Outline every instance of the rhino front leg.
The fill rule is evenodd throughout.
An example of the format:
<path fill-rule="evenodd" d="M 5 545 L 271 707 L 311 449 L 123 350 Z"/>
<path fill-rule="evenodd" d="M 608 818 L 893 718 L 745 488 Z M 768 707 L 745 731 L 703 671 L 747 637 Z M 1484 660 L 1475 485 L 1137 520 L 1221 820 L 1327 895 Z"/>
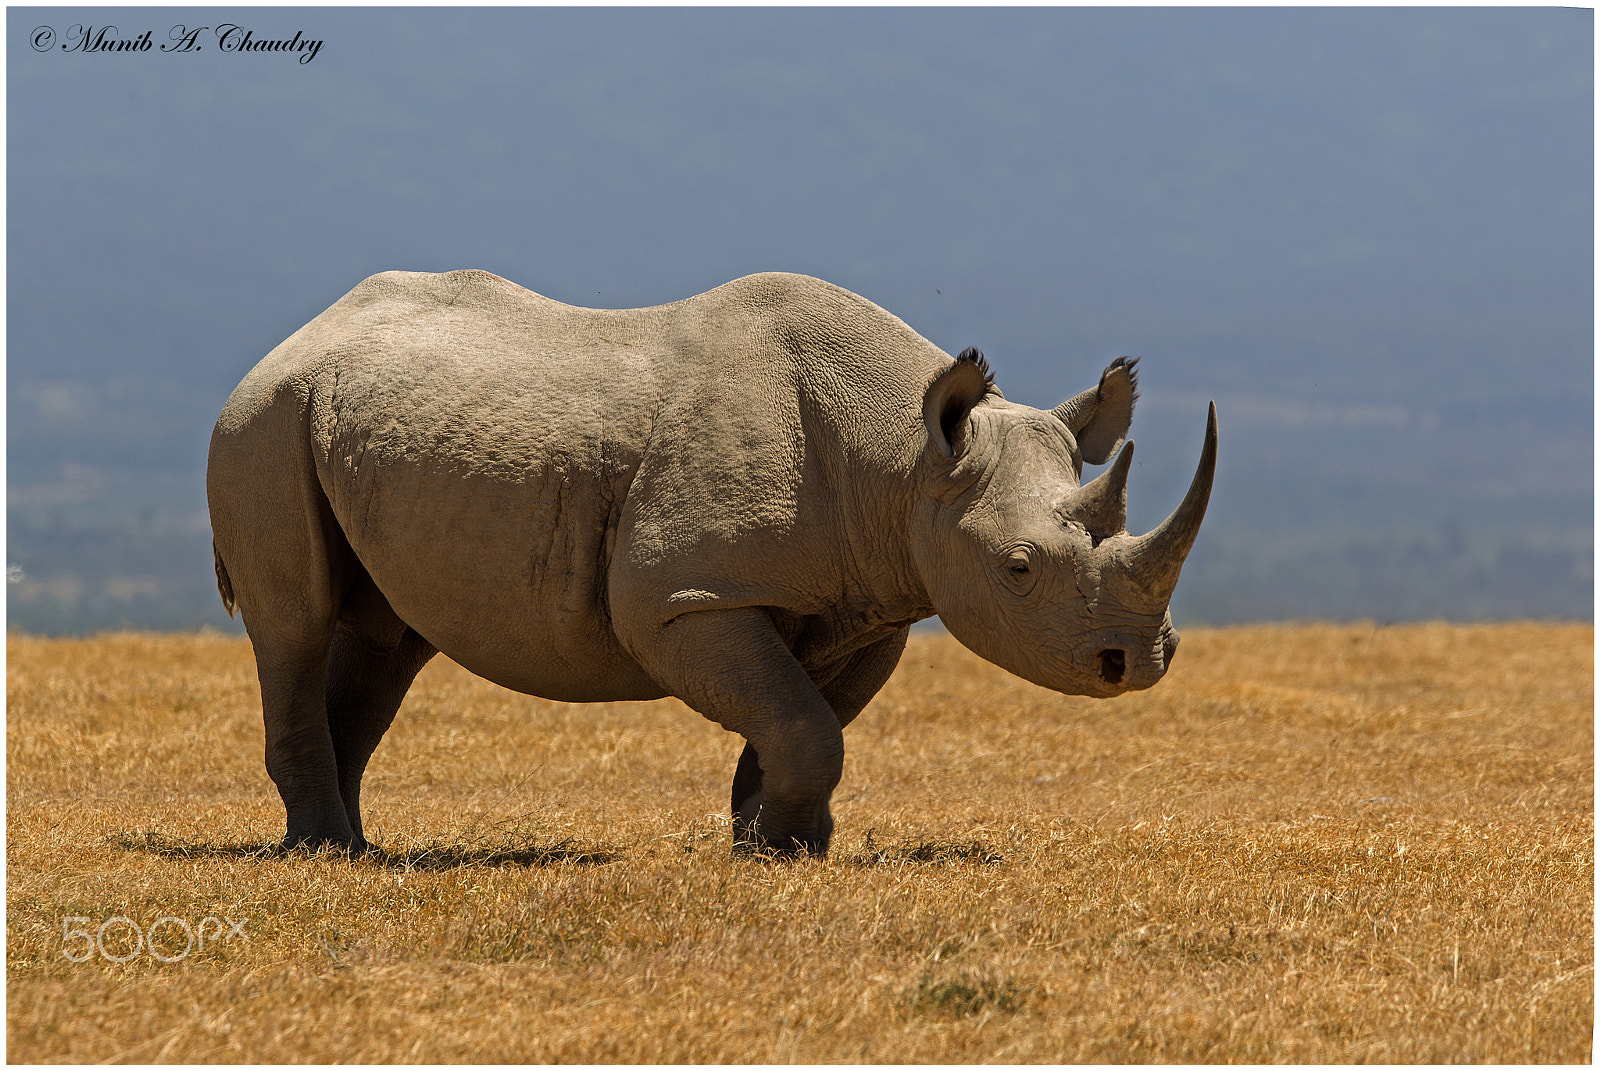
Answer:
<path fill-rule="evenodd" d="M 819 675 L 819 690 L 834 712 L 841 729 L 849 725 L 888 680 L 904 651 L 909 632 L 906 628 L 861 649 Z M 747 742 L 740 756 L 732 784 L 731 803 L 736 844 L 750 840 L 752 828 L 763 804 L 763 777 L 760 757 L 756 748 Z"/>
<path fill-rule="evenodd" d="M 786 647 L 766 611 L 757 607 L 731 610 L 693 612 L 673 620 L 661 632 L 650 662 L 660 683 L 706 717 L 741 735 L 760 757 L 760 783 L 735 848 L 749 850 L 826 855 L 833 825 L 828 800 L 842 773 L 844 749 L 840 722 L 831 706 Z"/>

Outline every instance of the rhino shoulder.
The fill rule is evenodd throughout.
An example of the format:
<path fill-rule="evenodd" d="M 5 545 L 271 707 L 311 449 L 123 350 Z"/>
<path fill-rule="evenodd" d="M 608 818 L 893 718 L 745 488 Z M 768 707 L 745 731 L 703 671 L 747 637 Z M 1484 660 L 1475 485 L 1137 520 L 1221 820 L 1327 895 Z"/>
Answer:
<path fill-rule="evenodd" d="M 736 279 L 694 298 L 712 306 L 734 307 L 762 314 L 776 323 L 798 324 L 818 320 L 895 318 L 866 299 L 830 282 L 806 275 L 783 272 L 763 272 Z"/>
<path fill-rule="evenodd" d="M 919 390 L 950 359 L 895 315 L 850 290 L 818 278 L 793 273 L 769 272 L 742 277 L 681 304 L 698 306 L 694 325 L 722 344 L 740 332 L 768 348 L 769 354 L 784 353 L 802 370 L 831 377 L 841 365 L 855 365 L 871 379 L 854 386 L 880 391 Z M 889 382 L 907 376 L 906 383 Z"/>

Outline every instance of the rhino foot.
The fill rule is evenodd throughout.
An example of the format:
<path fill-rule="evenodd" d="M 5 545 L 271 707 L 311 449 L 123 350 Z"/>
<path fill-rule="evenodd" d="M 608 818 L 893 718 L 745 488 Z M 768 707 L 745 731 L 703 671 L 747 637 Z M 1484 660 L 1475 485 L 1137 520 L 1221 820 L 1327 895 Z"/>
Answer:
<path fill-rule="evenodd" d="M 303 852 L 314 853 L 327 849 L 331 849 L 354 856 L 367 853 L 375 849 L 360 833 L 351 836 L 334 833 L 313 834 L 305 833 L 296 834 L 288 833 L 280 843 L 280 849 L 286 852 Z"/>
<path fill-rule="evenodd" d="M 777 860 L 805 856 L 826 857 L 831 839 L 833 821 L 826 797 L 805 809 L 776 807 L 767 797 L 756 752 L 748 743 L 740 757 L 732 788 L 734 834 L 733 855 Z"/>
<path fill-rule="evenodd" d="M 831 839 L 831 821 L 825 832 L 818 836 L 791 835 L 785 838 L 768 837 L 753 829 L 736 830 L 732 850 L 734 856 L 773 861 L 811 857 L 821 858 L 826 857 Z"/>

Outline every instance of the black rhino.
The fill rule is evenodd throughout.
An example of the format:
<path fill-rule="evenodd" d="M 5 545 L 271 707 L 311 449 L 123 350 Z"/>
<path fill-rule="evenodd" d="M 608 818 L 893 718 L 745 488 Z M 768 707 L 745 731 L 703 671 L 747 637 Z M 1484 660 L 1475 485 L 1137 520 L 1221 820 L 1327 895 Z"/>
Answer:
<path fill-rule="evenodd" d="M 232 393 L 212 433 L 207 480 L 219 588 L 229 611 L 240 610 L 256 656 L 266 728 L 266 765 L 287 809 L 286 845 L 365 847 L 359 804 L 362 773 L 417 672 L 437 652 L 510 689 L 563 701 L 646 700 L 673 695 L 747 741 L 731 784 L 736 849 L 826 853 L 833 826 L 828 800 L 843 771 L 843 731 L 891 675 L 913 622 L 936 614 L 966 647 L 1030 681 L 1066 693 L 1104 697 L 1151 686 L 1165 674 L 1179 640 L 1166 607 L 1206 509 L 1217 456 L 1213 405 L 1198 471 L 1183 503 L 1158 529 L 1137 538 L 1124 530 L 1136 361 L 1117 359 L 1094 386 L 1050 412 L 1006 402 L 976 349 L 953 359 L 866 299 L 815 278 L 757 274 L 667 306 L 615 311 L 569 307 L 479 270 L 436 274 L 389 272 L 369 278 L 267 355 Z M 1083 463 L 1111 468 L 1080 486 Z"/>

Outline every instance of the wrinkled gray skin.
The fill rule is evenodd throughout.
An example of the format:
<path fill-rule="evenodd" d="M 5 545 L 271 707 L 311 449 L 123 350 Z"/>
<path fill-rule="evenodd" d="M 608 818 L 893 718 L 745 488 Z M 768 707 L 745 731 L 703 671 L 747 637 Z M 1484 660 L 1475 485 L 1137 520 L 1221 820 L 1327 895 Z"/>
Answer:
<path fill-rule="evenodd" d="M 568 307 L 479 270 L 440 274 L 391 272 L 369 278 L 274 350 L 238 386 L 214 427 L 207 480 L 220 592 L 242 615 L 256 654 L 266 729 L 266 764 L 287 809 L 286 845 L 366 847 L 359 810 L 361 775 L 417 672 L 438 651 L 503 687 L 562 701 L 648 700 L 672 694 L 747 741 L 732 784 L 736 848 L 825 854 L 833 827 L 828 800 L 843 771 L 843 730 L 891 675 L 913 622 L 937 613 L 970 649 L 1029 680 L 1065 693 L 1110 696 L 1156 683 L 1177 646 L 1166 604 L 1203 512 L 1215 456 L 1215 411 L 1195 488 L 1164 526 L 1139 539 L 1123 531 L 1130 442 L 1100 479 L 1080 488 L 1081 464 L 1107 462 L 1125 437 L 1136 395 L 1132 361 L 1116 361 L 1094 387 L 1049 413 L 1004 401 L 975 350 L 953 360 L 894 317 L 854 294 L 813 278 L 781 274 L 753 275 L 669 306 L 613 311 Z"/>

